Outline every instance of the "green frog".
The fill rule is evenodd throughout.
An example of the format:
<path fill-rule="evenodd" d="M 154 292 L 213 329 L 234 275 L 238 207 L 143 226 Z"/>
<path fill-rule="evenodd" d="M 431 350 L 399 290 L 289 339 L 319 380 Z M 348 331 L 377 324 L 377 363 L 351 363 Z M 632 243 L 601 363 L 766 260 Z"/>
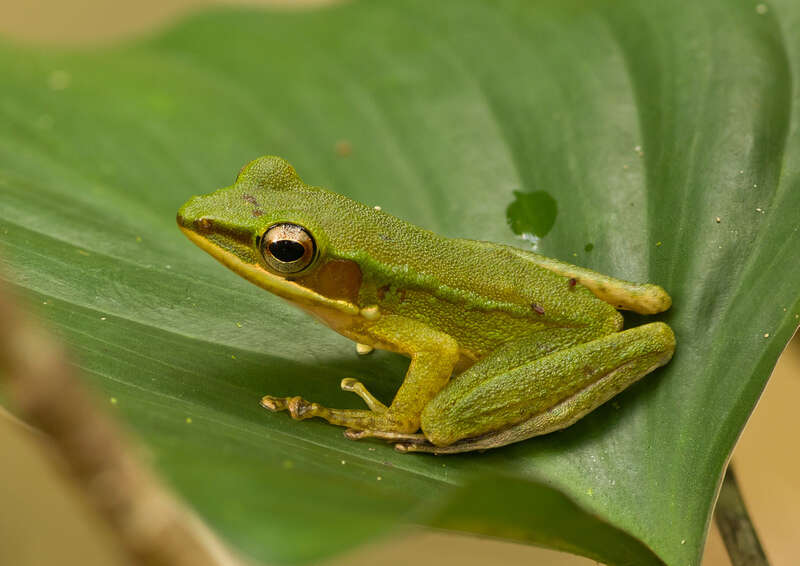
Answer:
<path fill-rule="evenodd" d="M 507 245 L 475 240 L 447 238 L 323 188 L 306 185 L 285 159 L 267 155 L 244 165 L 233 185 L 189 200 L 177 213 L 178 226 L 194 243 L 237 274 L 297 306 L 357 344 L 360 352 L 383 349 L 409 356 L 410 363 L 403 382 L 389 406 L 380 402 L 356 379 L 343 378 L 341 388 L 359 395 L 366 405 L 364 410 L 332 409 L 299 397 L 264 396 L 260 404 L 271 411 L 287 411 L 297 420 L 318 417 L 345 428 L 350 439 L 377 438 L 394 443 L 397 450 L 409 452 L 457 453 L 498 447 L 565 428 L 673 357 L 675 336 L 667 324 L 655 322 L 624 330 L 619 308 L 652 315 L 670 308 L 671 297 L 658 285 L 632 283 Z"/>

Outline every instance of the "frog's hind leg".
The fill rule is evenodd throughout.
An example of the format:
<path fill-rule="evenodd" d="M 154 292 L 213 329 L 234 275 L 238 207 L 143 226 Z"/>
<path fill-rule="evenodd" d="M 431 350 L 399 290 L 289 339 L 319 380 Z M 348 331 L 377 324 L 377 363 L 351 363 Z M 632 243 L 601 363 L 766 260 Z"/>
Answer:
<path fill-rule="evenodd" d="M 674 336 L 670 328 L 662 323 L 651 323 L 566 349 L 492 375 L 469 375 L 475 368 L 480 374 L 480 368 L 476 365 L 453 381 L 434 398 L 422 414 L 422 429 L 430 443 L 400 442 L 395 446 L 399 451 L 408 452 L 457 453 L 498 447 L 568 427 L 648 373 L 669 361 L 674 350 Z M 516 423 L 498 430 L 491 430 L 499 423 Z"/>

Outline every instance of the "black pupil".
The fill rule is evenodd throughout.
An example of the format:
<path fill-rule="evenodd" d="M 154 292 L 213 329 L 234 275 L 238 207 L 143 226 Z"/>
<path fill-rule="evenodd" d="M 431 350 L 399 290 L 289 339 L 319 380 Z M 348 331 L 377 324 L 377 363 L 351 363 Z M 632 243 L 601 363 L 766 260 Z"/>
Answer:
<path fill-rule="evenodd" d="M 282 262 L 293 262 L 298 260 L 303 257 L 305 250 L 302 244 L 292 240 L 277 240 L 269 244 L 269 250 L 272 256 Z"/>

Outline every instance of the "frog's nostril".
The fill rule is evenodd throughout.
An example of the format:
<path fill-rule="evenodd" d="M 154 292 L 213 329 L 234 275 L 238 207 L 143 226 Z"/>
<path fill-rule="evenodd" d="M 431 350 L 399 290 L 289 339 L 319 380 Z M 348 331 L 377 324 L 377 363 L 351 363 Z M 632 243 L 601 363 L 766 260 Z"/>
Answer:
<path fill-rule="evenodd" d="M 195 227 L 198 231 L 202 232 L 206 232 L 210 231 L 213 227 L 213 222 L 210 218 L 204 217 L 195 222 Z"/>
<path fill-rule="evenodd" d="M 183 215 L 183 209 L 177 213 L 176 220 L 180 227 L 200 232 L 206 232 L 211 230 L 213 226 L 213 222 L 211 219 L 204 217 L 197 219 L 192 217 L 191 214 L 187 215 Z"/>

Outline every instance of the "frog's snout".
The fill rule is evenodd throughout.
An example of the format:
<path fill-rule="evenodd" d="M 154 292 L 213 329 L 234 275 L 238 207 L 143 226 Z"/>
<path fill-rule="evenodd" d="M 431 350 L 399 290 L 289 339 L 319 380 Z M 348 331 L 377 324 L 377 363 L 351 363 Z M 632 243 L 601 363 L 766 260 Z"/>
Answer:
<path fill-rule="evenodd" d="M 206 233 L 211 232 L 214 227 L 214 223 L 212 219 L 206 217 L 194 218 L 184 216 L 180 210 L 176 215 L 176 220 L 180 228 L 185 231 L 187 230 L 199 233 Z"/>
<path fill-rule="evenodd" d="M 182 230 L 201 231 L 201 224 L 208 219 L 203 218 L 198 219 L 185 215 L 182 210 L 177 213 L 176 220 L 178 225 Z"/>

